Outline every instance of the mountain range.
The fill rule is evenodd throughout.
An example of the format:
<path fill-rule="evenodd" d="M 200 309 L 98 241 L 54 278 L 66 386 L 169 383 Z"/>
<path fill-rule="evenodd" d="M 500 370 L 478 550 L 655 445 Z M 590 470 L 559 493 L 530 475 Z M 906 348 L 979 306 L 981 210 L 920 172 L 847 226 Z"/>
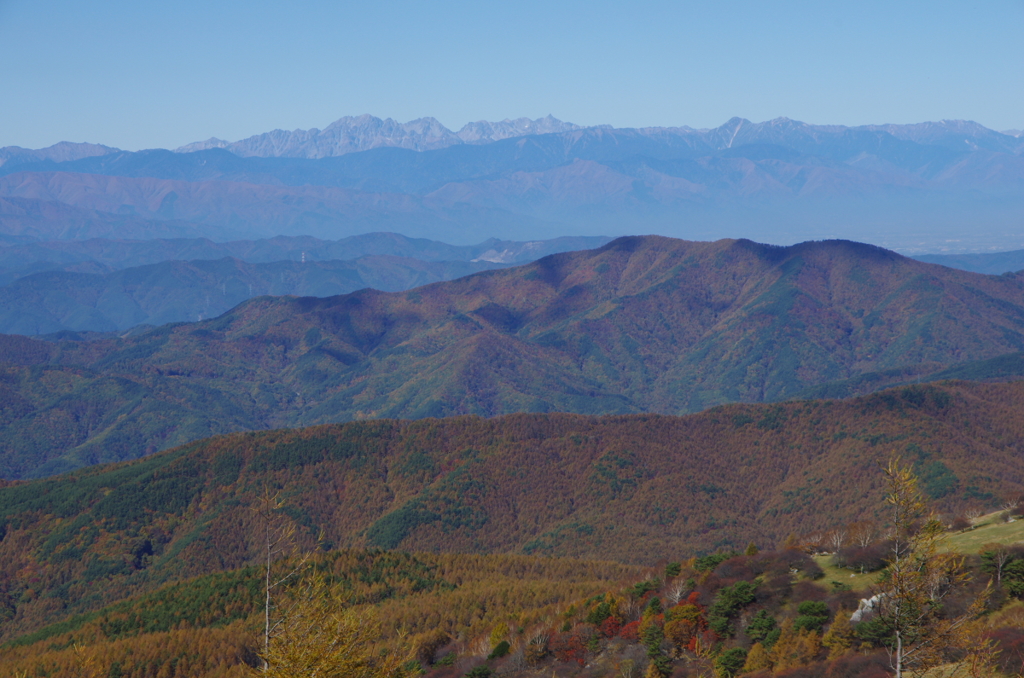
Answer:
<path fill-rule="evenodd" d="M 786 248 L 733 239 L 700 244 L 651 236 L 620 238 L 598 249 L 552 255 L 521 267 L 488 271 L 403 292 L 365 290 L 330 298 L 262 297 L 247 301 L 216 319 L 161 327 L 122 338 L 37 340 L 2 336 L 4 424 L 0 436 L 0 474 L 7 478 L 46 475 L 89 464 L 131 458 L 220 432 L 385 417 L 419 418 L 469 414 L 563 411 L 591 414 L 649 412 L 676 414 L 698 411 L 720 403 L 775 401 L 814 393 L 845 396 L 936 376 L 1013 376 L 1021 373 L 1024 344 L 1024 278 L 1018 275 L 987 276 L 922 263 L 876 247 L 843 241 L 808 243 Z"/>
<path fill-rule="evenodd" d="M 971 581 L 956 579 L 934 613 L 949 619 L 986 606 L 986 616 L 957 647 L 991 648 L 1008 673 L 1024 646 L 1020 608 L 1024 552 L 1006 545 L 1022 536 L 1012 516 L 1024 491 L 1024 248 L 1024 221 L 1024 136 L 963 121 L 851 127 L 734 118 L 716 129 L 586 127 L 547 118 L 474 122 L 454 132 L 431 117 L 400 123 L 363 114 L 327 126 L 132 152 L 92 143 L 0 149 L 0 662 L 18 676 L 239 676 L 257 664 L 255 628 L 274 614 L 297 617 L 319 582 L 343 596 L 346 614 L 374 633 L 373 663 L 395 639 L 415 650 L 401 672 L 440 678 L 498 675 L 692 675 L 888 676 L 890 638 L 878 620 L 846 625 L 849 612 L 893 573 L 853 573 L 850 544 L 877 561 L 894 533 L 884 463 L 896 457 L 912 475 L 906 487 L 952 526 L 984 511 L 1002 511 L 941 543 L 965 557 Z M 273 557 L 288 575 L 268 593 Z M 926 570 L 934 553 L 925 546 L 916 553 Z"/>
<path fill-rule="evenodd" d="M 227 146 L 180 152 L 161 150 L 99 152 L 91 146 L 74 157 L 4 151 L 9 158 L 0 168 L 0 199 L 21 200 L 0 210 L 0 234 L 10 238 L 113 237 L 118 218 L 136 239 L 150 223 L 155 237 L 210 237 L 217 240 L 306 234 L 330 240 L 380 229 L 466 245 L 492 236 L 516 241 L 567 235 L 655 233 L 698 240 L 741 236 L 778 244 L 837 237 L 868 241 L 908 253 L 977 251 L 1021 247 L 1020 216 L 1024 211 L 1024 140 L 965 121 L 852 127 L 812 125 L 783 118 L 757 124 L 736 118 L 715 129 L 576 127 L 550 119 L 479 124 L 455 134 L 427 119 L 404 125 L 365 116 L 341 119 L 324 131 L 273 132 Z M 78 216 L 39 217 L 57 203 Z"/>
<path fill-rule="evenodd" d="M 484 144 L 509 138 L 586 130 L 613 130 L 609 124 L 585 127 L 561 121 L 551 116 L 534 120 L 526 118 L 496 122 L 480 121 L 467 124 L 455 133 L 430 116 L 401 124 L 390 118 L 382 119 L 369 115 L 341 117 L 322 131 L 317 129 L 288 131 L 278 130 L 234 142 L 212 139 L 179 147 L 176 152 L 190 152 L 215 148 L 224 148 L 241 157 L 282 157 L 315 159 L 385 147 L 403 148 L 417 151 L 432 150 L 466 144 Z M 824 137 L 863 132 L 883 132 L 899 140 L 942 146 L 959 151 L 966 145 L 969 149 L 1017 153 L 1021 152 L 1020 134 L 1013 131 L 999 133 L 972 122 L 959 120 L 903 125 L 868 125 L 850 128 L 836 125 L 807 125 L 782 118 L 759 124 L 740 118 L 733 118 L 721 128 L 695 129 L 687 126 L 640 128 L 641 132 L 651 135 L 666 133 L 690 139 L 692 144 L 715 150 L 750 144 L 779 143 L 792 146 L 794 128 L 802 138 L 798 143 L 818 145 Z"/>
<path fill-rule="evenodd" d="M 467 124 L 457 132 L 452 132 L 431 116 L 401 124 L 390 118 L 384 120 L 370 115 L 362 115 L 357 117 L 345 116 L 322 130 L 316 129 L 287 131 L 277 130 L 234 142 L 228 142 L 214 138 L 181 146 L 175 152 L 190 152 L 215 148 L 223 148 L 241 157 L 287 157 L 316 159 L 384 147 L 403 148 L 418 151 L 433 150 L 459 144 L 482 144 L 514 137 L 572 131 L 582 128 L 574 124 L 562 122 L 550 116 L 534 120 L 526 118 L 496 122 L 480 121 Z"/>
<path fill-rule="evenodd" d="M 330 242 L 310 237 L 285 237 L 217 243 L 205 238 L 182 239 L 118 240 L 105 239 L 37 241 L 0 245 L 0 333 L 37 335 L 65 331 L 83 332 L 126 331 L 140 325 L 211 318 L 256 295 L 334 296 L 369 286 L 384 291 L 398 291 L 487 269 L 532 261 L 553 253 L 601 246 L 611 239 L 604 237 L 566 237 L 543 241 L 517 242 L 490 239 L 472 246 L 456 246 L 424 239 L 413 239 L 393 233 L 371 233 Z M 964 255 L 922 255 L 918 260 L 981 273 L 997 274 L 1024 270 L 1024 250 L 1011 252 Z"/>
<path fill-rule="evenodd" d="M 413 237 L 434 237 L 435 233 L 446 234 L 446 241 L 469 245 L 480 241 L 492 233 L 558 236 L 536 219 L 496 209 L 400 193 L 372 193 L 344 187 L 311 185 L 293 186 L 257 184 L 244 181 L 190 181 L 84 173 L 22 172 L 0 178 L 0 197 L 6 197 L 19 210 L 14 219 L 0 218 L 0 225 L 7 234 L 41 240 L 100 237 L 118 239 L 205 237 L 221 241 L 239 239 L 308 235 L 331 239 L 387 230 Z M 23 211 L 34 216 L 56 207 L 63 211 L 55 218 L 34 219 L 26 230 Z M 125 221 L 128 233 L 110 225 Z M 69 223 L 77 227 L 69 234 Z"/>

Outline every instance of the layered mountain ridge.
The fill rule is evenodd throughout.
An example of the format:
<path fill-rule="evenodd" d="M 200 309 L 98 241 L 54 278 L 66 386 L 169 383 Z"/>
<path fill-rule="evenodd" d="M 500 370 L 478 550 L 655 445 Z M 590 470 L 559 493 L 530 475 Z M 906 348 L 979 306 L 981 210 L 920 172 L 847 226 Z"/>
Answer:
<path fill-rule="evenodd" d="M 250 263 L 350 260 L 368 256 L 386 256 L 407 258 L 430 262 L 483 262 L 499 264 L 521 264 L 558 252 L 594 248 L 607 243 L 611 237 L 567 237 L 529 241 L 510 241 L 491 238 L 469 245 L 452 245 L 434 240 L 410 238 L 396 233 L 376 232 L 334 240 L 323 240 L 307 236 L 280 236 L 264 239 L 215 242 L 207 238 L 184 238 L 120 239 L 96 238 L 69 240 L 27 241 L 0 245 L 0 282 L 7 283 L 30 274 L 47 270 L 77 270 L 66 268 L 80 266 L 85 270 L 109 271 L 173 261 L 213 260 L 231 257 Z"/>
<path fill-rule="evenodd" d="M 274 132 L 241 157 L 222 147 L 183 153 L 161 150 L 107 153 L 63 161 L 40 159 L 0 166 L 0 199 L 15 201 L 0 213 L 0 238 L 112 237 L 118 227 L 128 231 L 122 237 L 141 238 L 148 224 L 155 238 L 175 235 L 223 240 L 305 235 L 331 239 L 383 230 L 467 245 L 491 236 L 516 241 L 566 235 L 654 233 L 690 239 L 741 237 L 779 244 L 840 237 L 874 243 L 907 253 L 991 251 L 1023 247 L 1018 221 L 1024 206 L 1024 140 L 963 121 L 854 127 L 811 125 L 783 118 L 758 124 L 737 118 L 715 129 L 575 127 L 565 130 L 554 120 L 481 124 L 466 141 L 426 123 L 407 129 L 393 122 L 391 133 L 364 116 L 330 128 L 332 136 Z M 44 218 L 57 202 L 75 216 Z"/>
<path fill-rule="evenodd" d="M 843 382 L 843 394 L 864 392 L 1024 351 L 1024 280 L 1019 276 L 986 276 L 917 262 L 881 248 L 843 241 L 808 243 L 785 248 L 744 241 L 690 242 L 656 237 L 620 238 L 599 249 L 552 255 L 518 268 L 490 271 L 394 294 L 370 290 L 329 298 L 260 297 L 213 320 L 166 326 L 119 340 L 46 342 L 5 336 L 1 348 L 8 412 L 0 444 L 3 476 L 43 475 L 82 465 L 133 457 L 217 432 L 383 417 L 423 418 L 465 414 L 565 411 L 592 414 L 644 412 L 680 414 L 727 402 L 760 402 L 790 398 L 831 383 Z M 1013 360 L 993 367 L 1001 375 L 1021 368 Z M 86 411 L 68 411 L 74 402 L 89 402 Z"/>
<path fill-rule="evenodd" d="M 604 245 L 610 238 L 582 237 L 520 242 L 489 239 L 471 246 L 457 246 L 390 233 L 370 233 L 329 242 L 310 237 L 285 237 L 217 243 L 205 238 L 135 240 L 87 239 L 0 244 L 0 333 L 39 335 L 63 331 L 123 332 L 141 324 L 160 324 L 213 317 L 254 296 L 269 295 L 333 296 L 368 287 L 388 291 L 399 291 L 492 268 L 529 262 L 549 254 Z"/>
<path fill-rule="evenodd" d="M 61 270 L 35 273 L 0 288 L 0 333 L 34 335 L 62 332 L 125 332 L 141 325 L 157 325 L 216 317 L 252 297 L 292 295 L 327 297 L 372 287 L 383 291 L 399 291 L 502 266 L 492 262 L 427 262 L 405 257 L 367 256 L 354 259 L 303 262 L 287 261 L 253 264 L 230 257 L 217 260 L 169 261 L 112 271 L 92 271 L 80 265 Z"/>
<path fill-rule="evenodd" d="M 779 543 L 790 533 L 803 534 L 869 518 L 884 524 L 885 485 L 877 466 L 897 451 L 922 475 L 922 490 L 944 511 L 994 506 L 1024 490 L 1021 436 L 1024 382 L 1009 384 L 927 384 L 894 389 L 849 401 L 808 401 L 769 405 L 731 405 L 684 417 L 641 415 L 594 417 L 565 414 L 521 414 L 495 418 L 461 417 L 413 422 L 388 420 L 219 436 L 131 463 L 86 469 L 65 476 L 0 487 L 0 523 L 6 527 L 0 553 L 8 575 L 0 592 L 0 638 L 5 640 L 72 614 L 99 608 L 125 593 L 152 590 L 164 583 L 259 562 L 260 541 L 254 538 L 253 510 L 266 486 L 280 489 L 301 546 L 364 547 L 443 553 L 510 553 L 608 559 L 648 565 L 723 549 Z"/>

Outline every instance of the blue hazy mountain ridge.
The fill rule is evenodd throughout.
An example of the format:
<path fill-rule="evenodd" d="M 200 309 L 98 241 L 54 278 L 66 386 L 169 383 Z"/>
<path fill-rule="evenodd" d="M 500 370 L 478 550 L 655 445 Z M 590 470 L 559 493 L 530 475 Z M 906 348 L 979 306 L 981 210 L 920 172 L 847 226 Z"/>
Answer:
<path fill-rule="evenodd" d="M 186 182 L 147 177 L 135 178 L 96 174 L 55 172 L 22 172 L 0 178 L 0 236 L 4 242 L 51 239 L 208 237 L 219 241 L 273 237 L 277 235 L 309 235 L 330 239 L 382 231 L 400 232 L 411 237 L 428 237 L 470 246 L 488 237 L 510 235 L 509 239 L 545 239 L 563 235 L 551 223 L 503 210 L 405 194 L 382 194 L 335 187 L 310 185 L 291 187 L 228 181 Z M 44 218 L 56 207 L 74 212 L 70 217 Z M 116 228 L 122 220 L 128 228 Z"/>
<path fill-rule="evenodd" d="M 290 157 L 241 157 L 219 148 L 183 153 L 158 149 L 135 152 L 120 151 L 63 162 L 46 161 L 3 165 L 0 174 L 29 171 L 55 171 L 193 181 L 225 180 L 289 186 L 318 185 L 426 195 L 450 183 L 494 177 L 496 173 L 548 171 L 582 159 L 626 170 L 641 160 L 657 163 L 655 169 L 683 177 L 698 170 L 685 162 L 673 167 L 670 161 L 689 161 L 709 155 L 756 160 L 801 161 L 812 164 L 846 163 L 852 166 L 873 164 L 875 169 L 903 170 L 923 179 L 954 179 L 943 175 L 972 153 L 994 153 L 1018 156 L 1024 151 L 1024 140 L 960 121 L 901 126 L 891 125 L 854 128 L 810 125 L 785 119 L 756 124 L 737 118 L 712 131 L 681 128 L 612 129 L 601 127 L 505 139 L 484 145 L 459 145 L 426 151 L 384 147 L 314 160 Z"/>
<path fill-rule="evenodd" d="M 268 263 L 280 261 L 314 261 L 351 260 L 369 256 L 399 257 L 428 262 L 464 262 L 479 261 L 500 264 L 526 263 L 550 254 L 598 247 L 610 241 L 608 237 L 565 237 L 533 241 L 505 241 L 491 238 L 469 246 L 452 245 L 434 240 L 409 238 L 398 233 L 377 233 L 363 234 L 337 240 L 323 240 L 307 236 L 279 236 L 267 239 L 215 242 L 207 238 L 190 238 L 135 240 L 96 238 L 81 240 L 25 241 L 0 244 L 0 286 L 26 276 L 46 271 L 105 273 L 115 270 L 172 261 L 214 260 L 230 257 L 250 263 Z"/>
<path fill-rule="evenodd" d="M 913 258 L 921 261 L 974 272 L 995 275 L 1024 271 L 1024 249 L 1002 252 L 959 254 L 944 254 L 922 255 Z"/>
<path fill-rule="evenodd" d="M 327 297 L 367 288 L 395 292 L 509 265 L 483 261 L 428 262 L 395 256 L 367 256 L 349 261 L 283 261 L 253 264 L 232 258 L 192 261 L 169 261 L 104 273 L 49 271 L 32 274 L 0 288 L 0 334 L 42 335 L 64 332 L 122 332 L 141 325 L 159 325 L 215 317 L 252 298 L 265 295 Z"/>
<path fill-rule="evenodd" d="M 30 242 L 0 248 L 0 304 L 0 333 L 38 335 L 64 331 L 121 332 L 140 325 L 155 325 L 214 317 L 251 298 L 263 295 L 332 296 L 368 287 L 385 291 L 399 291 L 480 271 L 533 261 L 549 254 L 599 247 L 611 239 L 606 237 L 565 237 L 545 241 L 515 242 L 490 239 L 472 246 L 457 246 L 390 233 L 371 233 L 332 242 L 308 237 L 278 237 L 264 240 L 217 243 L 207 239 L 128 241 L 105 240 Z"/>
<path fill-rule="evenodd" d="M 0 197 L 0 244 L 30 243 L 42 240 L 60 240 L 69 241 L 93 238 L 142 239 L 191 238 L 210 237 L 229 240 L 233 234 L 232 229 L 171 219 L 143 218 L 130 210 L 108 211 L 76 206 L 54 199 L 43 200 L 34 198 Z"/>
<path fill-rule="evenodd" d="M 9 164 L 14 165 L 44 161 L 59 162 L 70 161 L 82 158 L 117 152 L 121 149 L 96 144 L 68 142 L 64 141 L 42 149 L 28 149 L 16 146 L 11 146 L 0 148 L 0 167 Z"/>
<path fill-rule="evenodd" d="M 664 128 L 624 129 L 584 128 L 463 143 L 423 150 L 386 144 L 327 157 L 240 157 L 221 147 L 183 153 L 163 150 L 106 153 L 67 161 L 7 162 L 0 169 L 0 197 L 62 202 L 77 207 L 159 221 L 175 220 L 204 228 L 233 230 L 240 237 L 308 234 L 330 239 L 378 229 L 466 244 L 488 236 L 513 239 L 604 233 L 649 232 L 696 239 L 743 236 L 773 242 L 840 236 L 871 241 L 911 253 L 1024 246 L 1018 224 L 1024 205 L 1024 140 L 966 121 L 853 127 L 811 125 L 783 118 L 758 124 L 737 118 L 716 129 Z M 280 141 L 266 147 L 284 154 L 290 144 Z M 0 233 L 10 231 L 0 217 Z"/>

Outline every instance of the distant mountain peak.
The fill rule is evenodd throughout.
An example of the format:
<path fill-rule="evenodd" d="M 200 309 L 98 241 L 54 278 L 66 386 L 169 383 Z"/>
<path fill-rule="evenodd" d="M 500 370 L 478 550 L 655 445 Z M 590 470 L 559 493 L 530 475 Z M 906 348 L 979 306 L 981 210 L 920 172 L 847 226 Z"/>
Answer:
<path fill-rule="evenodd" d="M 545 117 L 534 120 L 524 117 L 513 119 L 505 119 L 499 122 L 478 121 L 466 124 L 456 135 L 465 143 L 487 143 L 503 139 L 529 135 L 568 132 L 584 128 L 574 124 L 561 121 L 549 114 Z"/>
<path fill-rule="evenodd" d="M 211 137 L 205 141 L 195 142 L 180 147 L 176 149 L 176 152 L 189 152 L 219 148 L 225 148 L 230 145 L 230 142 L 215 137 Z"/>
<path fill-rule="evenodd" d="M 432 150 L 463 144 L 482 144 L 520 136 L 571 131 L 583 128 L 559 120 L 550 115 L 534 120 L 528 118 L 508 119 L 497 122 L 481 121 L 468 123 L 457 134 L 432 117 L 422 117 L 402 124 L 391 118 L 382 119 L 369 114 L 357 116 L 343 116 L 323 129 L 276 130 L 234 142 L 228 142 L 215 138 L 178 147 L 175 152 L 190 152 L 215 148 L 223 148 L 241 157 L 294 157 L 314 159 L 337 156 L 382 147 L 393 147 L 419 151 Z"/>
<path fill-rule="evenodd" d="M 323 129 L 276 130 L 234 142 L 213 138 L 179 147 L 177 153 L 220 148 L 242 157 L 288 157 L 314 159 L 337 156 L 383 147 L 400 148 L 417 151 L 437 150 L 461 144 L 478 145 L 525 136 L 601 130 L 620 131 L 608 125 L 582 126 L 560 120 L 551 115 L 535 119 L 523 117 L 494 122 L 483 120 L 468 123 L 456 132 L 449 129 L 433 117 L 424 117 L 402 123 L 390 118 L 382 119 L 369 114 L 341 117 Z M 752 144 L 783 145 L 819 143 L 825 136 L 867 132 L 887 134 L 899 140 L 963 151 L 984 150 L 1020 154 L 1024 149 L 1020 144 L 1021 132 L 1015 129 L 1001 134 L 970 120 L 946 120 L 907 124 L 888 124 L 855 126 L 811 124 L 783 116 L 757 123 L 737 115 L 715 129 L 696 129 L 686 126 L 641 128 L 634 131 L 647 135 L 665 134 L 698 137 L 711 148 L 722 150 Z"/>
<path fill-rule="evenodd" d="M 855 129 L 885 132 L 900 140 L 949 148 L 959 151 L 980 149 L 1003 152 L 1020 152 L 1019 148 L 1012 148 L 1013 142 L 1006 138 L 1006 134 L 994 131 L 974 121 L 966 120 L 945 120 L 908 124 L 866 125 Z"/>
<path fill-rule="evenodd" d="M 27 149 L 16 146 L 11 146 L 0 148 L 0 166 L 10 163 L 15 164 L 44 161 L 63 162 L 120 152 L 120 149 L 97 144 L 62 141 L 42 149 Z"/>

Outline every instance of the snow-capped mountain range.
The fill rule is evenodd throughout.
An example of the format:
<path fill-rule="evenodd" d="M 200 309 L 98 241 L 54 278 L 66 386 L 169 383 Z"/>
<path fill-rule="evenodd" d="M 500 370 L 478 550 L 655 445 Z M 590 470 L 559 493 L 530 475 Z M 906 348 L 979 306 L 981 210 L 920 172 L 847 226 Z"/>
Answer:
<path fill-rule="evenodd" d="M 101 145 L 64 143 L 40 150 L 0 148 L 0 239 L 75 239 L 95 237 L 210 237 L 224 239 L 303 235 L 334 239 L 380 230 L 468 245 L 491 236 L 509 240 L 545 239 L 559 235 L 657 233 L 690 239 L 742 237 L 775 243 L 838 237 L 861 240 L 912 253 L 990 251 L 1024 248 L 1024 136 L 998 132 L 971 121 L 948 120 L 901 125 L 814 125 L 782 117 L 760 123 L 736 117 L 715 128 L 582 126 L 548 118 L 470 123 L 455 133 L 431 117 L 404 123 L 365 115 L 340 119 L 323 130 L 275 131 L 234 142 L 214 140 L 171 150 L 120 151 Z"/>
<path fill-rule="evenodd" d="M 337 156 L 382 147 L 393 147 L 419 151 L 434 150 L 462 144 L 484 144 L 514 137 L 571 131 L 583 128 L 571 123 L 563 122 L 551 116 L 532 120 L 528 118 L 508 119 L 497 122 L 480 121 L 469 123 L 455 133 L 431 116 L 401 123 L 389 118 L 383 119 L 365 114 L 357 117 L 348 116 L 341 118 L 322 130 L 316 129 L 286 131 L 276 130 L 234 142 L 214 138 L 185 145 L 175 150 L 179 152 L 191 152 L 213 148 L 222 148 L 242 157 L 292 157 L 314 159 Z"/>

